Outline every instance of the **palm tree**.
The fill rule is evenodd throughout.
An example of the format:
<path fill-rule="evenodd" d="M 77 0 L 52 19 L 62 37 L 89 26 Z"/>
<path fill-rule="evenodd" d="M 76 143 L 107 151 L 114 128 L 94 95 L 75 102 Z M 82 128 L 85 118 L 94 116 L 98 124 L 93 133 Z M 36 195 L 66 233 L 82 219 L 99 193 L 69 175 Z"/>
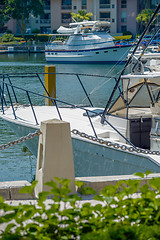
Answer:
<path fill-rule="evenodd" d="M 77 22 L 80 22 L 84 20 L 89 20 L 90 21 L 93 15 L 91 12 L 87 13 L 86 12 L 85 10 L 79 10 L 78 13 L 71 13 L 73 20 Z"/>
<path fill-rule="evenodd" d="M 150 9 L 143 9 L 140 14 L 139 13 L 136 19 L 136 20 L 140 25 L 140 32 L 142 32 L 142 27 L 147 25 L 153 13 L 154 12 Z"/>

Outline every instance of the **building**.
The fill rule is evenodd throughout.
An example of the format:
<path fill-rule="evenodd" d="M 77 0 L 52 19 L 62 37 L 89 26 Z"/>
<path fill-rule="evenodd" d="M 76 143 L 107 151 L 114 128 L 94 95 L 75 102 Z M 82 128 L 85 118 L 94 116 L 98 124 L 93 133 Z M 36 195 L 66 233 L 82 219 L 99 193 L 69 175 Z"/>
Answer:
<path fill-rule="evenodd" d="M 79 10 L 86 10 L 86 12 L 93 12 L 93 20 L 106 20 L 111 22 L 110 33 L 115 34 L 120 33 L 128 31 L 132 33 L 134 37 L 137 32 L 137 26 L 136 17 L 141 10 L 146 8 L 150 8 L 155 10 L 157 3 L 158 5 L 159 0 L 43 0 L 45 4 L 44 10 L 45 14 L 36 18 L 31 14 L 29 18 L 26 22 L 27 26 L 26 27 L 26 32 L 30 33 L 38 29 L 42 33 L 52 33 L 56 31 L 60 26 L 68 26 L 68 24 L 72 22 L 71 13 L 72 12 L 78 13 Z M 8 29 L 9 29 L 14 33 L 18 33 L 20 32 L 15 22 L 9 21 L 8 25 Z"/>
<path fill-rule="evenodd" d="M 110 31 L 112 32 L 116 32 L 117 20 L 117 0 L 97 0 L 78 0 L 80 1 L 74 0 L 61 0 L 63 1 L 55 0 L 51 0 L 51 13 L 52 11 L 51 20 L 51 30 L 53 31 L 57 29 L 60 25 L 66 26 L 69 24 L 68 23 L 72 22 L 71 14 L 69 13 L 73 12 L 78 13 L 79 10 L 86 10 L 86 12 L 92 12 L 93 14 L 93 20 L 106 20 L 111 22 L 111 26 Z"/>
<path fill-rule="evenodd" d="M 136 17 L 138 14 L 137 1 L 133 0 L 117 0 L 117 10 L 118 8 L 117 15 L 117 32 L 119 33 L 128 31 L 132 33 L 135 36 L 137 32 L 137 26 Z"/>

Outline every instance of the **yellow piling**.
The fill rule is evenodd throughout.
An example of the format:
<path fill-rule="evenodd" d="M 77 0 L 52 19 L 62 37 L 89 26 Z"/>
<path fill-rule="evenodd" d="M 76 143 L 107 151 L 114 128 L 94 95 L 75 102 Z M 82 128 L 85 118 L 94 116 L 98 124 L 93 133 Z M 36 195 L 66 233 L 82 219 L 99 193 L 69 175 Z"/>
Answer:
<path fill-rule="evenodd" d="M 53 73 L 56 73 L 56 69 L 55 66 L 45 66 L 45 87 L 47 91 L 48 92 L 50 97 L 56 98 L 56 74 Z M 51 100 L 47 98 L 45 98 L 45 105 L 51 106 L 52 105 L 53 105 Z M 45 96 L 49 96 L 48 95 L 45 91 Z"/>

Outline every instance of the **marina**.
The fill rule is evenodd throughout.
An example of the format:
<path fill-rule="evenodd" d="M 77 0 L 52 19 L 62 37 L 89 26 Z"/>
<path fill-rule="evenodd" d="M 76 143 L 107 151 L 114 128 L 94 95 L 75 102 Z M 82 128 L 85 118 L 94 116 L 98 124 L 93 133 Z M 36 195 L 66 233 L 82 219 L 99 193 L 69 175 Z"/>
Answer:
<path fill-rule="evenodd" d="M 154 72 L 146 70 L 141 61 L 145 51 L 145 48 L 137 59 L 135 54 L 156 13 L 159 9 L 159 6 L 153 15 L 130 56 L 128 58 L 124 66 L 116 76 L 110 72 L 105 75 L 84 73 L 59 71 L 53 66 L 45 66 L 45 72 L 24 72 L 1 73 L 1 117 L 11 128 L 21 138 L 30 133 L 37 135 L 33 132 L 40 129 L 41 125 L 48 121 L 55 121 L 52 119 L 68 122 L 70 126 L 73 149 L 74 167 L 75 177 L 80 177 L 122 175 L 133 174 L 138 171 L 144 172 L 148 170 L 152 172 L 159 172 L 160 168 L 159 149 L 159 100 L 160 72 Z M 37 157 L 37 149 L 38 140 L 36 136 L 35 138 L 26 141 L 26 145 L 33 155 Z M 81 30 L 82 26 L 78 27 L 67 43 L 69 48 L 73 39 L 84 34 Z M 94 82 L 93 78 L 98 79 L 103 78 L 102 82 L 98 81 L 99 86 L 94 84 L 94 88 L 90 89 L 90 81 Z M 24 79 L 28 87 L 15 84 L 17 78 L 21 83 Z M 43 157 L 43 145 L 40 145 L 38 156 L 41 155 L 40 162 Z M 72 81 L 72 77 L 76 77 L 80 85 L 79 89 Z M 36 82 L 36 90 L 33 89 L 29 83 L 31 80 Z M 84 96 L 80 94 L 80 88 L 84 91 Z M 64 78 L 67 83 L 67 76 L 69 81 L 64 87 Z M 102 87 L 102 94 L 96 92 Z M 39 80 L 43 93 L 38 87 Z M 69 94 L 66 93 L 66 86 L 68 86 Z M 107 95 L 104 84 L 109 91 Z M 71 85 L 73 88 L 73 94 L 71 94 Z M 91 96 L 96 91 L 95 98 Z M 31 95 L 36 97 L 31 101 Z M 59 58 L 62 64 L 64 59 Z M 63 76 L 61 81 L 58 75 Z M 60 90 L 57 95 L 57 86 Z M 90 62 L 86 57 L 86 63 Z M 84 76 L 85 82 L 81 81 Z M 40 164 L 39 172 L 42 169 Z M 75 61 L 73 55 L 71 59 Z M 110 82 L 110 86 L 105 84 Z M 23 92 L 17 94 L 17 91 Z M 77 45 L 73 44 L 74 48 Z M 97 35 L 99 38 L 99 31 Z M 62 84 L 64 88 L 63 93 Z M 146 47 L 149 45 L 150 40 Z M 113 68 L 116 68 L 116 64 Z"/>
<path fill-rule="evenodd" d="M 1 87 L 1 117 L 16 133 L 20 138 L 39 129 L 41 123 L 46 120 L 59 119 L 70 123 L 73 149 L 75 177 L 122 175 L 132 174 L 138 171 L 144 172 L 148 170 L 152 172 L 159 172 L 160 165 L 159 158 L 159 144 L 156 139 L 159 138 L 158 116 L 159 112 L 156 112 L 156 103 L 158 102 L 159 96 L 160 73 L 153 73 L 144 71 L 142 64 L 140 62 L 131 64 L 131 74 L 121 74 L 127 66 L 127 63 L 123 69 L 118 78 L 106 76 L 98 75 L 56 72 L 56 75 L 62 75 L 62 81 L 67 81 L 67 77 L 76 77 L 85 93 L 83 102 L 76 97 L 80 97 L 79 92 L 80 88 L 70 83 L 69 88 L 70 91 L 72 85 L 74 94 L 70 99 L 69 103 L 65 87 L 65 93 L 60 97 L 62 90 L 62 83 L 60 86 L 61 90 L 58 95 L 56 89 L 51 89 L 51 96 L 45 87 L 51 83 L 46 82 L 50 80 L 53 84 L 55 71 L 52 66 L 45 66 L 45 73 L 20 73 L 2 74 L 3 81 Z M 98 101 L 95 105 L 91 100 L 91 90 L 85 89 L 91 80 L 92 82 L 95 76 L 96 79 L 102 77 L 105 79 L 105 83 L 111 80 L 113 90 L 106 96 L 106 92 L 101 95 L 96 93 L 96 98 L 98 95 Z M 31 79 L 37 83 L 36 92 L 28 85 L 27 90 L 19 85 L 12 83 L 17 79 L 25 79 L 27 85 Z M 27 148 L 37 157 L 37 137 L 26 142 Z M 102 107 L 99 101 L 101 96 L 108 98 L 106 106 Z M 42 89 L 48 94 L 44 102 L 44 95 L 38 87 L 38 80 L 40 81 Z M 31 96 L 35 95 L 35 101 L 31 101 Z M 84 83 L 81 81 L 84 76 L 86 79 Z M 137 123 L 141 125 L 139 129 L 136 127 Z M 16 95 L 18 89 L 21 93 Z M 23 97 L 19 101 L 19 95 Z M 48 99 L 48 105 L 44 104 Z M 75 95 L 76 102 L 73 100 Z M 45 77 L 45 85 L 43 84 Z"/>

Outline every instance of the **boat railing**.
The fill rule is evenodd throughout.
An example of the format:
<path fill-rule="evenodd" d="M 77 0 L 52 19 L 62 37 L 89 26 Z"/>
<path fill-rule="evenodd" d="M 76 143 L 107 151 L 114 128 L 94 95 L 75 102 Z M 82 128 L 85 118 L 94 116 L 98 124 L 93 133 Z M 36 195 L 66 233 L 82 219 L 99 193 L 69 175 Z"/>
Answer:
<path fill-rule="evenodd" d="M 38 73 L 36 73 L 36 75 L 40 81 L 44 89 L 46 94 L 40 94 L 40 93 L 29 90 L 27 90 L 21 87 L 13 85 L 11 81 L 11 76 L 2 74 L 2 79 L 0 79 L 0 90 L 1 106 L 1 110 L 2 114 L 6 114 L 5 113 L 6 108 L 11 107 L 15 119 L 17 119 L 16 110 L 18 105 L 25 105 L 26 107 L 26 101 L 25 100 L 25 104 L 19 104 L 17 95 L 16 94 L 17 89 L 19 93 L 21 91 L 23 92 L 23 96 L 27 96 L 28 101 L 30 105 L 27 105 L 31 107 L 32 112 L 35 122 L 36 125 L 39 125 L 39 123 L 34 106 L 35 106 L 32 101 L 31 95 L 45 99 L 49 99 L 56 108 L 58 115 L 60 120 L 63 120 L 63 117 L 61 113 L 61 107 L 57 105 L 60 104 L 66 107 L 75 108 L 76 108 L 80 109 L 84 111 L 83 115 L 87 117 L 89 121 L 91 129 L 93 130 L 93 135 L 94 133 L 95 138 L 98 138 L 92 119 L 93 117 L 98 116 L 102 119 L 105 124 L 111 127 L 111 129 L 118 133 L 123 139 L 135 148 L 136 148 L 123 134 L 106 119 L 103 115 L 103 111 L 99 113 L 95 110 L 91 110 L 88 108 L 79 105 L 79 106 L 74 104 L 51 97 L 49 94 Z M 84 75 L 82 74 L 77 75 L 79 81 L 80 79 L 79 75 Z M 93 104 L 89 101 L 91 106 L 93 106 Z M 7 102 L 6 95 L 8 96 L 8 100 Z M 25 75 L 21 76 L 25 78 Z M 8 79 L 8 82 L 6 82 L 6 79 Z M 83 88 L 84 91 L 84 85 L 82 88 Z M 8 106 L 8 102 L 9 100 L 9 104 Z M 33 78 L 33 73 L 32 76 Z M 75 74 L 70 74 L 73 75 Z M 82 82 L 81 83 L 83 86 Z M 87 96 L 87 91 L 86 94 Z"/>

